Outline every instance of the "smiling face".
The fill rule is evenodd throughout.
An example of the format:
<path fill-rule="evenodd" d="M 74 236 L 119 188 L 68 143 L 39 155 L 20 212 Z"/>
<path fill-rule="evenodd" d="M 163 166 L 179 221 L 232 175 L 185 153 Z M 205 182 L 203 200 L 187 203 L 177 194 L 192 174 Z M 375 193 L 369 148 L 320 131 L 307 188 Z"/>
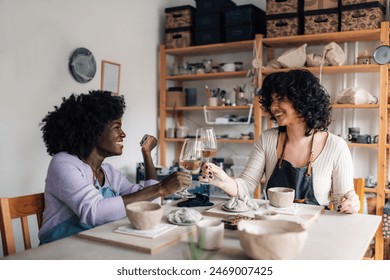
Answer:
<path fill-rule="evenodd" d="M 122 123 L 121 119 L 117 119 L 107 124 L 101 136 L 99 137 L 99 141 L 97 147 L 96 147 L 98 152 L 105 157 L 113 156 L 122 154 L 123 147 L 123 139 L 127 136 L 122 129 Z"/>
<path fill-rule="evenodd" d="M 278 125 L 281 126 L 287 126 L 297 124 L 301 124 L 303 121 L 298 114 L 298 113 L 293 106 L 292 102 L 286 97 L 279 97 L 276 93 L 272 93 L 272 102 L 270 108 L 271 112 L 274 116 L 276 119 Z"/>

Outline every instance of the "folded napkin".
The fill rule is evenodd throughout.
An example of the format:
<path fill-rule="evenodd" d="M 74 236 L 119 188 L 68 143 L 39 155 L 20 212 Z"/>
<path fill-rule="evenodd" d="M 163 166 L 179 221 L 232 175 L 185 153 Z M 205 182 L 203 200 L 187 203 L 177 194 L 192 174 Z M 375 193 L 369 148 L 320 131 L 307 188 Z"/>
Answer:
<path fill-rule="evenodd" d="M 192 198 L 187 199 L 189 200 L 182 201 L 178 203 L 177 204 L 178 207 L 193 207 L 206 206 L 210 206 L 214 205 L 213 203 L 209 201 L 209 197 L 201 194 L 199 193 L 195 193 L 196 197 Z"/>

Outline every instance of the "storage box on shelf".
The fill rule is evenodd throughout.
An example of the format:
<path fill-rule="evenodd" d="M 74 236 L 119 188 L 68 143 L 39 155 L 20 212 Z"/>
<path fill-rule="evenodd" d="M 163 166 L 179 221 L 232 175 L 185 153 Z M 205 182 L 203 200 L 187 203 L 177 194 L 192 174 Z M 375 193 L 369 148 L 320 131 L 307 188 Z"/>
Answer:
<path fill-rule="evenodd" d="M 195 24 L 196 28 L 201 30 L 204 29 L 208 29 L 219 28 L 224 25 L 224 13 L 220 12 L 216 12 L 212 13 L 208 13 L 202 14 L 199 13 L 195 15 Z"/>
<path fill-rule="evenodd" d="M 390 190 L 386 188 L 388 180 L 387 175 L 389 166 L 388 163 L 390 151 L 390 144 L 386 144 L 386 136 L 389 132 L 387 127 L 390 114 L 390 106 L 385 102 L 379 102 L 378 104 L 364 105 L 340 104 L 332 104 L 333 110 L 356 109 L 372 110 L 371 112 L 376 119 L 376 124 L 378 128 L 378 143 L 370 144 L 352 143 L 348 144 L 352 149 L 356 148 L 362 149 L 374 149 L 376 152 L 377 186 L 374 188 L 366 188 L 364 192 L 375 194 L 376 205 L 375 214 L 383 216 L 383 208 L 386 197 L 390 195 Z M 267 59 L 270 60 L 278 52 L 274 49 L 298 46 L 303 44 L 324 46 L 331 42 L 342 43 L 367 42 L 371 42 L 385 45 L 389 45 L 389 22 L 382 22 L 380 28 L 367 30 L 352 31 L 296 36 L 289 36 L 273 38 L 267 37 L 260 40 L 263 47 L 263 51 L 268 53 Z M 389 70 L 387 65 L 381 65 L 371 64 L 367 65 L 361 64 L 350 64 L 352 65 L 330 66 L 325 66 L 321 68 L 322 75 L 329 75 L 340 76 L 334 74 L 363 73 L 377 73 L 377 81 L 380 101 L 388 99 Z M 378 229 L 375 239 L 375 259 L 383 259 L 384 249 L 384 241 L 382 229 Z M 288 67 L 283 69 L 262 69 L 263 76 L 276 71 L 289 71 Z M 307 67 L 308 70 L 318 75 L 320 72 L 320 67 Z"/>
<path fill-rule="evenodd" d="M 336 8 L 336 10 L 339 6 L 339 0 L 317 0 L 313 1 L 304 1 L 303 9 L 305 12 L 308 11 L 321 10 L 328 9 L 332 9 Z"/>
<path fill-rule="evenodd" d="M 186 95 L 184 91 L 183 93 L 183 88 L 181 87 L 170 87 L 168 89 L 166 101 L 166 106 L 169 107 L 173 107 L 186 106 Z"/>
<path fill-rule="evenodd" d="M 377 1 L 372 2 L 349 5 L 343 5 L 341 8 L 341 31 L 365 30 L 370 29 L 379 29 L 381 22 L 385 21 L 386 10 L 385 6 L 383 6 L 381 2 Z"/>
<path fill-rule="evenodd" d="M 256 34 L 266 34 L 266 16 L 265 12 L 256 6 L 252 4 L 248 4 L 244 5 L 240 5 L 230 9 L 225 12 L 225 30 L 226 42 L 230 42 L 254 39 Z"/>
<path fill-rule="evenodd" d="M 193 24 L 194 20 L 194 15 L 196 10 L 193 6 L 187 5 L 183 5 L 185 6 L 179 6 L 168 8 L 165 9 L 166 16 L 165 27 L 167 29 L 177 28 L 182 27 L 191 27 L 195 24 Z"/>
<path fill-rule="evenodd" d="M 273 37 L 277 37 L 292 36 L 299 35 L 303 34 L 303 16 L 297 13 L 292 13 L 288 14 L 282 14 L 266 15 L 266 27 L 267 25 L 266 37 L 270 38 Z"/>
<path fill-rule="evenodd" d="M 345 6 L 348 5 L 358 4 L 365 3 L 375 2 L 379 2 L 385 7 L 387 7 L 387 0 L 380 0 L 376 1 L 366 0 L 341 0 L 341 5 Z"/>
<path fill-rule="evenodd" d="M 215 28 L 199 29 L 195 29 L 194 31 L 194 35 L 195 45 L 199 46 L 200 45 L 204 45 L 221 43 L 225 42 L 225 36 L 223 28 L 220 26 Z"/>
<path fill-rule="evenodd" d="M 296 14 L 302 10 L 302 8 L 303 0 L 267 0 L 266 3 L 266 13 L 267 15 L 286 14 L 290 14 L 294 13 Z"/>
<path fill-rule="evenodd" d="M 225 10 L 233 7 L 236 6 L 236 2 L 229 0 L 195 0 L 196 2 L 197 13 L 208 13 L 224 11 Z"/>
<path fill-rule="evenodd" d="M 167 8 L 165 10 L 166 17 L 165 30 L 165 40 L 167 48 L 179 48 L 191 46 L 193 43 L 193 36 L 194 16 L 196 9 L 188 4 L 183 6 L 179 6 Z"/>
<path fill-rule="evenodd" d="M 193 34 L 192 27 L 183 27 L 179 28 L 167 29 L 165 30 L 166 34 L 166 43 L 165 43 L 167 48 L 181 48 L 191 46 L 193 43 Z"/>
<path fill-rule="evenodd" d="M 332 32 L 336 32 L 340 31 L 340 19 L 339 21 L 340 15 L 339 11 L 336 7 L 336 9 L 311 10 L 304 12 L 304 34 L 312 34 Z"/>

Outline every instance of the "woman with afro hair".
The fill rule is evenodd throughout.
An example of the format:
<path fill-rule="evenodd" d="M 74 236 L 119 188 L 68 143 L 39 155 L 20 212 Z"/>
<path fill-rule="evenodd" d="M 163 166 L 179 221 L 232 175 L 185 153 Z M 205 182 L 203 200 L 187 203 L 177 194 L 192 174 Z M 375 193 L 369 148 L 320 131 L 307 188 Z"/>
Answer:
<path fill-rule="evenodd" d="M 328 127 L 331 122 L 331 113 L 330 96 L 311 72 L 304 70 L 292 70 L 287 72 L 278 72 L 267 75 L 259 92 L 259 100 L 262 108 L 278 126 L 265 130 L 255 143 L 246 166 L 240 176 L 235 179 L 228 177 L 224 171 L 214 164 L 210 163 L 203 166 L 200 180 L 214 185 L 222 189 L 233 198 L 229 202 L 229 207 L 256 207 L 250 198 L 261 179 L 265 175 L 265 189 L 288 186 L 295 189 L 295 201 L 308 204 L 327 206 L 333 204 L 335 210 L 344 213 L 357 213 L 360 207 L 359 200 L 354 190 L 352 160 L 348 146 L 342 138 L 328 132 Z"/>
<path fill-rule="evenodd" d="M 122 117 L 126 108 L 123 96 L 115 96 L 106 91 L 90 91 L 89 94 L 72 95 L 67 98 L 63 98 L 62 104 L 44 117 L 41 124 L 43 138 L 48 154 L 52 156 L 48 169 L 45 188 L 45 207 L 43 224 L 39 232 L 40 243 L 44 244 L 76 233 L 100 225 L 122 218 L 126 216 L 125 205 L 136 201 L 145 200 L 153 201 L 187 187 L 191 184 L 191 177 L 185 173 L 177 172 L 170 175 L 160 182 L 156 181 L 157 176 L 151 156 L 151 152 L 157 144 L 157 138 L 146 134 L 140 142 L 145 168 L 145 181 L 144 185 L 130 183 L 124 175 L 108 163 L 102 162 L 108 157 L 122 155 L 123 141 L 126 135 L 122 128 Z"/>

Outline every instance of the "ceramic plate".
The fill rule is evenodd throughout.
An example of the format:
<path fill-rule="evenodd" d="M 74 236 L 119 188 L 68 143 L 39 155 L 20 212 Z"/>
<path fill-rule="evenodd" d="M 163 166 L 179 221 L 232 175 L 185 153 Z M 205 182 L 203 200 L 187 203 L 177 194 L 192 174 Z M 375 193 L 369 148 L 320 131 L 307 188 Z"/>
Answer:
<path fill-rule="evenodd" d="M 250 208 L 244 209 L 234 209 L 228 208 L 224 205 L 222 205 L 222 210 L 229 212 L 233 212 L 237 213 L 246 212 L 251 210 Z"/>
<path fill-rule="evenodd" d="M 79 48 L 74 51 L 69 61 L 69 68 L 73 76 L 78 82 L 82 83 L 86 83 L 93 79 L 95 75 L 96 71 L 96 62 L 92 53 L 88 49 L 84 48 Z"/>
<path fill-rule="evenodd" d="M 187 223 L 179 223 L 174 221 L 170 221 L 168 220 L 169 223 L 180 226 L 189 226 L 197 224 L 197 222 Z"/>

